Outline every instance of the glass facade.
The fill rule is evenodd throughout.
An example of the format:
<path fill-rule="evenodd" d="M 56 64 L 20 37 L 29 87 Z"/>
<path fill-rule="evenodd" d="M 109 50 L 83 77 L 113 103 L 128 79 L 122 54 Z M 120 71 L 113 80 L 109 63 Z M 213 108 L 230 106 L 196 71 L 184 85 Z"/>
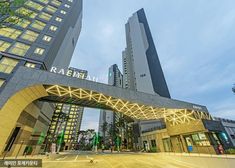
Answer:
<path fill-rule="evenodd" d="M 30 17 L 31 18 L 35 18 L 37 15 L 37 13 L 36 13 L 31 10 L 24 7 L 22 7 L 16 10 L 17 13 L 25 15 Z"/>
<path fill-rule="evenodd" d="M 39 18 L 43 19 L 47 21 L 49 21 L 51 18 L 53 16 L 44 12 L 42 12 L 39 16 Z"/>
<path fill-rule="evenodd" d="M 40 11 L 43 9 L 43 6 L 35 2 L 31 1 L 27 1 L 26 0 L 25 5 L 29 7 L 37 10 Z"/>
<path fill-rule="evenodd" d="M 48 12 L 55 13 L 57 9 L 54 7 L 50 5 L 49 5 L 45 8 Z"/>
<path fill-rule="evenodd" d="M 10 73 L 12 72 L 15 67 L 18 63 L 19 61 L 15 59 L 4 57 L 2 57 L 0 61 L 0 72 L 9 74 Z"/>
<path fill-rule="evenodd" d="M 34 42 L 37 38 L 39 34 L 30 30 L 26 30 L 21 36 L 22 39 L 27 40 L 31 42 Z"/>
<path fill-rule="evenodd" d="M 30 46 L 23 43 L 17 42 L 9 49 L 9 51 L 8 52 L 16 55 L 23 56 L 24 56 L 30 47 Z"/>
<path fill-rule="evenodd" d="M 46 25 L 46 24 L 40 21 L 36 20 L 31 24 L 31 28 L 32 27 L 39 30 L 43 30 Z"/>
<path fill-rule="evenodd" d="M 16 39 L 22 32 L 22 31 L 12 28 L 6 27 L 8 28 L 1 28 L 0 30 L 0 34 L 5 37 L 11 38 L 12 39 Z"/>
<path fill-rule="evenodd" d="M 9 47 L 11 44 L 2 40 L 0 40 L 0 51 L 6 51 Z"/>

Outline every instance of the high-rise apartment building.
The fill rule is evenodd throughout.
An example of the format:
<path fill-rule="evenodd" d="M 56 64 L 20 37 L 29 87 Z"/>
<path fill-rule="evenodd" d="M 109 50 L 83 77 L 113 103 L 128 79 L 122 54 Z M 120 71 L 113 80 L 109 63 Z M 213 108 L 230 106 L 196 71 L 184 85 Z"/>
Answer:
<path fill-rule="evenodd" d="M 133 14 L 129 19 L 125 26 L 126 32 L 126 45 L 127 43 L 126 49 L 122 52 L 123 62 L 123 69 L 124 83 L 124 87 L 127 88 L 138 91 L 153 94 L 157 94 L 161 96 L 170 98 L 170 95 L 165 79 L 160 63 L 156 49 L 153 40 L 148 24 L 145 14 L 144 10 L 142 9 Z"/>
<path fill-rule="evenodd" d="M 116 127 L 116 125 L 115 125 L 118 121 L 120 117 L 121 114 L 117 112 L 115 112 L 108 110 L 103 110 L 103 108 L 100 112 L 99 127 L 99 131 L 102 137 L 103 135 L 104 137 L 103 126 L 105 122 L 107 123 L 107 127 L 111 127 L 109 126 L 113 125 L 111 126 Z M 118 87 L 122 87 L 123 85 L 123 76 L 121 72 L 116 64 L 114 64 L 109 68 L 108 79 L 108 84 L 114 86 Z M 105 135 L 106 137 L 110 135 L 108 135 L 109 130 L 108 129 L 110 128 L 107 128 Z"/>
<path fill-rule="evenodd" d="M 80 106 L 76 105 L 69 104 L 57 103 L 55 109 L 47 135 L 46 143 L 56 143 L 58 138 L 58 137 L 63 136 L 63 139 L 65 143 L 65 145 L 64 149 L 67 150 L 75 149 L 77 144 L 78 144 L 78 138 L 81 125 L 84 108 Z M 75 68 L 71 68 L 71 67 L 68 69 L 72 70 L 73 74 L 79 74 L 79 78 L 82 79 L 86 79 L 87 77 L 88 72 L 84 70 L 82 70 Z M 49 145 L 46 146 L 49 147 Z"/>
<path fill-rule="evenodd" d="M 16 9 L 16 12 L 21 13 L 28 13 L 30 17 L 21 18 L 18 23 L 0 29 L 0 93 L 4 88 L 5 86 L 19 66 L 27 66 L 25 67 L 48 70 L 53 66 L 60 68 L 68 68 L 81 29 L 82 11 L 82 0 L 26 0 L 23 5 Z M 30 149 L 32 153 L 38 152 L 45 136 L 50 123 L 51 118 L 53 114 L 55 106 L 50 103 L 43 103 L 39 101 L 34 101 L 22 112 L 10 137 L 6 145 L 6 149 L 3 151 L 8 151 L 8 155 L 16 155 L 21 145 L 21 149 Z M 20 15 L 16 16 L 5 16 L 5 22 L 9 22 L 13 18 L 20 18 Z"/>
<path fill-rule="evenodd" d="M 170 98 L 170 95 L 163 72 L 161 66 L 155 46 L 153 40 L 147 20 L 144 10 L 140 9 L 131 16 L 125 26 L 126 34 L 126 49 L 122 52 L 123 68 L 123 84 L 124 88 L 147 93 L 152 94 L 156 94 L 160 96 Z M 162 120 L 154 120 L 152 121 L 137 121 L 133 124 L 134 136 L 134 143 L 138 144 L 141 132 L 145 132 L 145 131 L 159 128 L 163 128 L 165 125 Z"/>

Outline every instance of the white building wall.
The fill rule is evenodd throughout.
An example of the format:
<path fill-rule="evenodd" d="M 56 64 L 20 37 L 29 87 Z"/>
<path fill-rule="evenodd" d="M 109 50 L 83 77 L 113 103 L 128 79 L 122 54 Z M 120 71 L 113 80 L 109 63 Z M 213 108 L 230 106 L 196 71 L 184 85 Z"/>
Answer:
<path fill-rule="evenodd" d="M 137 13 L 135 13 L 129 20 L 128 22 L 130 26 L 130 36 L 132 44 L 132 56 L 133 62 L 134 74 L 136 89 L 138 91 L 153 94 L 155 94 L 153 87 L 151 78 L 148 64 L 146 55 L 146 51 L 148 47 L 148 43 L 146 37 L 145 31 L 143 25 L 139 23 Z"/>

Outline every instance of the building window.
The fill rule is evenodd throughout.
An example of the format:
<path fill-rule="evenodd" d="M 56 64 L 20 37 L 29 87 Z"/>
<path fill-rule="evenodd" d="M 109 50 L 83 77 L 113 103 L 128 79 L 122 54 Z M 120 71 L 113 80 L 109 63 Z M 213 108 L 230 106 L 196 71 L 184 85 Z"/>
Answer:
<path fill-rule="evenodd" d="M 45 9 L 50 12 L 53 13 L 55 13 L 57 9 L 56 8 L 49 5 L 45 8 Z"/>
<path fill-rule="evenodd" d="M 55 26 L 50 26 L 50 30 L 52 31 L 56 31 L 57 29 L 57 27 Z"/>
<path fill-rule="evenodd" d="M 30 21 L 29 21 L 25 19 L 19 18 L 15 16 L 11 16 L 13 17 L 9 17 L 6 21 L 8 21 L 8 22 L 13 19 L 15 20 L 18 19 L 19 21 L 15 24 L 20 27 L 25 28 L 30 24 Z"/>
<path fill-rule="evenodd" d="M 207 138 L 205 134 L 206 133 L 199 133 L 195 134 L 192 134 L 192 139 L 194 144 L 198 146 L 210 146 L 210 143 Z"/>
<path fill-rule="evenodd" d="M 45 35 L 44 34 L 43 39 L 44 41 L 49 42 L 50 42 L 52 37 Z"/>
<path fill-rule="evenodd" d="M 15 54 L 20 56 L 24 56 L 30 47 L 31 46 L 18 42 L 17 42 L 9 49 L 9 53 Z"/>
<path fill-rule="evenodd" d="M 41 48 L 36 48 L 34 52 L 35 54 L 42 55 L 44 53 L 45 49 Z"/>
<path fill-rule="evenodd" d="M 39 30 L 43 30 L 46 24 L 40 21 L 36 20 L 31 24 L 31 28 L 32 27 Z"/>
<path fill-rule="evenodd" d="M 30 23 L 30 21 L 23 19 L 23 20 L 17 23 L 17 25 L 23 28 L 26 28 Z"/>
<path fill-rule="evenodd" d="M 30 1 L 26 1 L 25 5 L 29 7 L 33 8 L 39 11 L 41 11 L 43 8 L 43 6 L 35 2 Z"/>
<path fill-rule="evenodd" d="M 5 82 L 5 80 L 4 79 L 0 79 L 0 88 Z"/>
<path fill-rule="evenodd" d="M 37 0 L 45 4 L 48 4 L 49 0 Z"/>
<path fill-rule="evenodd" d="M 70 5 L 67 4 L 63 5 L 67 8 L 70 8 Z"/>
<path fill-rule="evenodd" d="M 61 2 L 57 0 L 52 0 L 51 3 L 57 6 L 60 6 L 61 4 Z"/>
<path fill-rule="evenodd" d="M 28 62 L 24 65 L 27 67 L 31 68 L 35 68 L 36 66 L 36 64 Z"/>
<path fill-rule="evenodd" d="M 59 22 L 63 21 L 62 20 L 62 18 L 58 17 L 56 17 L 55 20 Z"/>
<path fill-rule="evenodd" d="M 11 44 L 7 42 L 0 40 L 0 51 L 6 51 Z"/>
<path fill-rule="evenodd" d="M 50 20 L 52 16 L 51 15 L 44 12 L 42 12 L 39 16 L 39 18 L 49 21 Z"/>
<path fill-rule="evenodd" d="M 60 13 L 65 15 L 66 13 L 66 11 L 62 10 L 61 9 Z"/>
<path fill-rule="evenodd" d="M 3 57 L 0 61 L 0 72 L 7 73 L 7 74 L 11 73 L 14 68 L 18 63 L 20 61 L 11 58 Z"/>
<path fill-rule="evenodd" d="M 12 28 L 7 27 L 5 28 L 1 28 L 0 31 L 0 35 L 6 37 L 13 39 L 16 39 L 22 32 L 22 31 Z"/>
<path fill-rule="evenodd" d="M 23 7 L 22 7 L 18 9 L 17 8 L 16 13 L 23 15 L 22 14 L 27 16 L 31 18 L 35 18 L 37 15 L 38 14 L 29 9 L 27 9 Z"/>
<path fill-rule="evenodd" d="M 34 42 L 37 38 L 39 34 L 35 32 L 28 30 L 26 30 L 21 36 L 22 39 L 27 40 L 31 42 Z"/>

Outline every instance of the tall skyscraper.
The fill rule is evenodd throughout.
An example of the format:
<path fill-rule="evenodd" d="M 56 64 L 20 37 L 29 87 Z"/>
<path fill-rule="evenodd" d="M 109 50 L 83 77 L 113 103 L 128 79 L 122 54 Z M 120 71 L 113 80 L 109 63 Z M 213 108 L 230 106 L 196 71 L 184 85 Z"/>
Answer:
<path fill-rule="evenodd" d="M 21 18 L 17 24 L 2 28 L 0 28 L 0 93 L 4 88 L 5 86 L 19 66 L 25 66 L 30 68 L 34 68 L 48 70 L 53 66 L 60 68 L 68 68 L 81 29 L 82 11 L 82 0 L 26 0 L 24 4 L 15 11 L 19 13 L 28 13 L 30 14 L 28 18 Z M 5 151 L 8 150 L 8 155 L 16 155 L 20 146 L 22 145 L 22 150 L 26 149 L 34 153 L 39 150 L 48 128 L 55 106 L 50 103 L 43 103 L 39 101 L 34 101 L 22 112 L 10 137 L 8 142 L 7 142 Z M 9 22 L 11 19 L 21 17 L 19 16 L 6 16 L 5 22 Z"/>
<path fill-rule="evenodd" d="M 84 111 L 84 107 L 79 106 L 70 104 L 67 104 L 57 103 L 55 109 L 49 129 L 47 133 L 47 138 L 45 142 L 46 143 L 55 143 L 57 142 L 58 137 L 62 136 L 65 143 L 65 148 L 63 149 L 68 150 L 75 149 L 77 144 L 78 144 L 78 138 L 82 120 L 83 113 Z M 86 79 L 88 72 L 84 70 L 82 70 L 75 68 L 70 68 L 72 67 L 68 68 L 73 71 L 73 74 L 78 74 L 79 78 L 84 79 Z M 48 148 L 50 146 L 47 144 L 46 144 Z"/>
<path fill-rule="evenodd" d="M 147 93 L 152 94 L 156 94 L 165 97 L 170 98 L 170 95 L 165 79 L 158 56 L 153 40 L 147 20 L 144 9 L 140 9 L 131 16 L 125 26 L 126 34 L 126 49 L 122 52 L 123 68 L 123 84 L 124 88 Z M 134 143 L 136 144 L 140 143 L 140 134 L 145 131 L 150 130 L 161 128 L 165 126 L 164 122 L 161 120 L 154 120 L 150 121 L 136 121 L 133 125 L 134 139 Z"/>
<path fill-rule="evenodd" d="M 103 128 L 105 122 L 107 123 L 107 127 L 111 126 L 116 127 L 116 125 L 115 125 L 118 121 L 120 117 L 121 114 L 119 113 L 108 110 L 103 110 L 103 108 L 100 112 L 99 127 L 99 131 L 102 137 L 103 135 L 104 137 L 104 133 Z M 109 68 L 108 79 L 108 84 L 114 86 L 118 87 L 122 87 L 123 85 L 123 76 L 121 72 L 116 64 L 114 64 Z M 108 134 L 109 127 L 106 131 L 105 135 L 107 138 Z"/>
<path fill-rule="evenodd" d="M 15 70 L 20 66 L 26 66 L 32 68 L 36 68 L 49 70 L 53 66 L 60 68 L 68 68 L 81 29 L 82 9 L 82 0 L 66 0 L 62 1 L 56 0 L 27 0 L 24 5 L 16 11 L 31 13 L 28 19 L 21 19 L 17 24 L 9 27 L 1 28 L 0 31 L 0 49 L 1 53 L 0 58 L 0 75 L 2 86 L 0 89 L 3 89 L 4 85 L 14 73 Z M 5 22 L 7 22 L 11 17 L 8 17 Z"/>
<path fill-rule="evenodd" d="M 170 95 L 165 79 L 160 63 L 156 49 L 153 40 L 144 11 L 142 8 L 131 16 L 125 26 L 126 32 L 126 42 L 127 46 L 125 50 L 124 50 L 122 54 L 123 60 L 123 69 L 124 83 L 124 87 L 127 88 L 138 91 L 153 94 L 157 94 L 161 96 L 170 98 Z"/>

